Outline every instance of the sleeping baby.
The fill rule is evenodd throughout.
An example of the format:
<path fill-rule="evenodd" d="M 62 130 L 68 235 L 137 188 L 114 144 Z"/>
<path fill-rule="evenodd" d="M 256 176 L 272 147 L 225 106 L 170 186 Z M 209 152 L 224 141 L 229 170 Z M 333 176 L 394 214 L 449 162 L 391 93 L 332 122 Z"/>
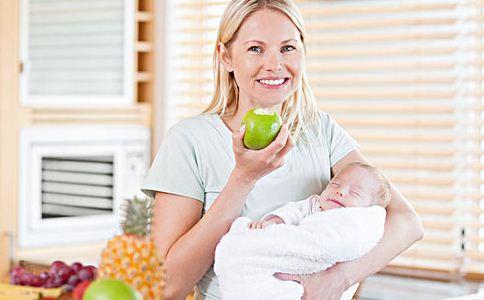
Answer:
<path fill-rule="evenodd" d="M 256 221 L 249 223 L 249 228 L 254 229 L 261 229 L 273 224 L 285 224 L 298 225 L 302 219 L 317 212 L 326 211 L 332 209 L 347 207 L 367 207 L 377 205 L 385 208 L 389 204 L 390 198 L 390 189 L 388 181 L 380 171 L 371 165 L 355 162 L 347 165 L 329 182 L 325 190 L 319 195 L 313 195 L 304 200 L 296 202 L 290 202 L 265 216 L 261 221 Z"/>
<path fill-rule="evenodd" d="M 301 299 L 305 290 L 299 283 L 292 281 L 282 281 L 273 276 L 275 272 L 294 274 L 310 274 L 324 270 L 339 262 L 354 260 L 369 252 L 379 241 L 383 235 L 386 213 L 385 208 L 390 202 L 390 186 L 383 174 L 377 169 L 369 165 L 361 163 L 350 163 L 331 179 L 324 191 L 319 195 L 313 195 L 302 201 L 290 202 L 266 215 L 259 221 L 254 221 L 246 217 L 240 217 L 234 221 L 228 233 L 224 235 L 216 248 L 214 270 L 218 278 L 222 299 L 238 300 L 247 299 L 267 299 L 290 300 Z M 350 299 L 356 290 L 356 284 L 344 293 L 342 299 Z"/>

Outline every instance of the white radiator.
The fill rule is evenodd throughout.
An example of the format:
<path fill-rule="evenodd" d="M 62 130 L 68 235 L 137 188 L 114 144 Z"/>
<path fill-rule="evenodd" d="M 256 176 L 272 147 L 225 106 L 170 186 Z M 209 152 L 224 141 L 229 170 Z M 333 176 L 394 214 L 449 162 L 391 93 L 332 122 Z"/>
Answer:
<path fill-rule="evenodd" d="M 140 193 L 139 188 L 148 168 L 150 148 L 149 129 L 141 126 L 76 126 L 48 127 L 25 128 L 21 133 L 20 182 L 18 218 L 19 225 L 18 244 L 20 248 L 56 245 L 72 245 L 77 243 L 96 242 L 106 239 L 113 235 L 119 227 L 119 206 L 123 199 Z"/>

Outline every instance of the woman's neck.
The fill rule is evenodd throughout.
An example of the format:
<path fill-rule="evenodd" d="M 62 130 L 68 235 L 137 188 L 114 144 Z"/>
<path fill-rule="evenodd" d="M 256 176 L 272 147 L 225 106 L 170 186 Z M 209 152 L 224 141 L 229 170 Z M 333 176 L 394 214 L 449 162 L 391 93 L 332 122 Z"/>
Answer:
<path fill-rule="evenodd" d="M 221 116 L 221 118 L 224 123 L 229 129 L 232 133 L 240 128 L 243 116 L 244 115 L 238 114 L 236 113 L 235 115 L 227 116 Z"/>

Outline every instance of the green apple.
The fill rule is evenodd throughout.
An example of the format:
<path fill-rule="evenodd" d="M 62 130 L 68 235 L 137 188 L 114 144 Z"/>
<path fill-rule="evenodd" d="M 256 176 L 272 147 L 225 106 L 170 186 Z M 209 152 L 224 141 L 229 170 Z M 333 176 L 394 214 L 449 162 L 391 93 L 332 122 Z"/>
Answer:
<path fill-rule="evenodd" d="M 90 284 L 83 297 L 83 300 L 142 300 L 141 296 L 129 285 L 120 280 L 110 279 L 98 279 Z"/>
<path fill-rule="evenodd" d="M 242 122 L 246 127 L 244 137 L 244 145 L 249 149 L 257 150 L 262 149 L 269 145 L 277 137 L 282 125 L 282 118 L 275 112 L 260 108 L 256 108 L 248 111 L 243 118 Z"/>

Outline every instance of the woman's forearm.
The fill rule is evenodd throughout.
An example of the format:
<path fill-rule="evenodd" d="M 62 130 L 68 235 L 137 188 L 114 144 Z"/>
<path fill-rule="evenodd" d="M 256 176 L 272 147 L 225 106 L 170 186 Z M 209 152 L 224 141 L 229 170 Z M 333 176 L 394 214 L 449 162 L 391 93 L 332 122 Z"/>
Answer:
<path fill-rule="evenodd" d="M 347 281 L 347 287 L 361 281 L 368 276 L 377 272 L 383 268 L 393 259 L 417 241 L 423 237 L 423 227 L 420 220 L 414 211 L 400 193 L 392 186 L 392 201 L 398 202 L 398 204 L 392 205 L 387 209 L 387 215 L 384 234 L 377 246 L 364 256 L 356 260 L 339 264 L 338 267 L 343 273 Z"/>
<path fill-rule="evenodd" d="M 165 258 L 166 280 L 165 299 L 183 299 L 190 292 L 194 285 L 198 282 L 211 266 L 214 260 L 215 249 L 222 236 L 228 231 L 233 221 L 239 216 L 245 202 L 249 193 L 252 190 L 254 183 L 246 181 L 233 171 L 226 185 L 204 216 L 186 233 L 177 240 L 169 250 Z"/>

